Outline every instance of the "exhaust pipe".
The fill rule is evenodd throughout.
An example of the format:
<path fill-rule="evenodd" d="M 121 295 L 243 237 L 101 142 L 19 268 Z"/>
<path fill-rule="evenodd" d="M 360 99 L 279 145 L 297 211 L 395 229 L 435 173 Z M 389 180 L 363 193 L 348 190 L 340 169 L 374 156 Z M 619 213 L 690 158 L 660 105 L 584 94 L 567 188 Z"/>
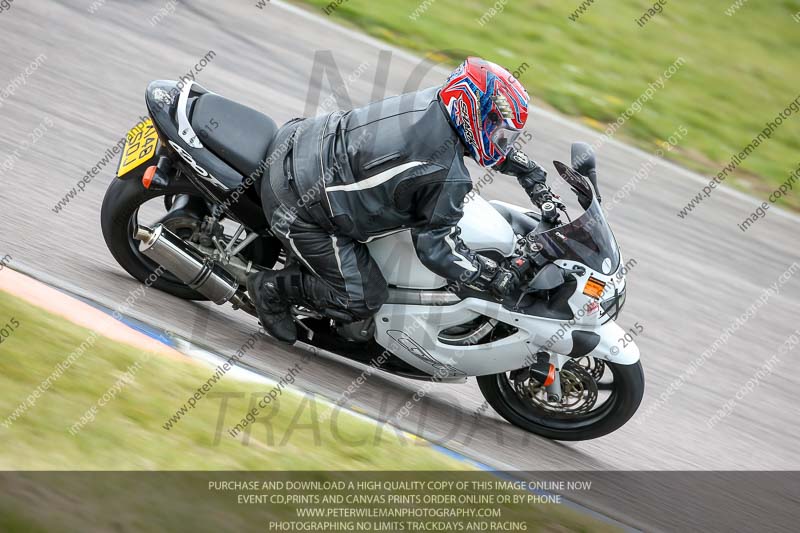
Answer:
<path fill-rule="evenodd" d="M 133 237 L 140 242 L 139 251 L 147 257 L 162 266 L 184 283 L 218 305 L 233 300 L 234 307 L 253 308 L 245 292 L 239 292 L 239 284 L 232 275 L 189 245 L 161 224 L 157 224 L 153 229 L 138 224 Z"/>

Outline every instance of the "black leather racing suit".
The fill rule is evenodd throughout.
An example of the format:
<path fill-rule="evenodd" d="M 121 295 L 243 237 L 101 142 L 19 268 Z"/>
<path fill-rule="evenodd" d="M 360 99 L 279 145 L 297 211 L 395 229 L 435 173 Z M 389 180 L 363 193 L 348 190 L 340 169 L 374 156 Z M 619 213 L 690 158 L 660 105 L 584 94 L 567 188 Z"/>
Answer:
<path fill-rule="evenodd" d="M 364 243 L 378 236 L 409 227 L 419 259 L 431 271 L 449 280 L 475 284 L 491 266 L 462 242 L 457 225 L 462 216 L 463 199 L 472 190 L 472 182 L 464 164 L 465 148 L 437 97 L 438 87 L 429 89 L 389 98 L 348 112 L 336 112 L 311 119 L 295 119 L 281 128 L 271 146 L 269 159 L 274 162 L 262 183 L 262 201 L 273 231 L 317 279 L 302 281 L 304 294 L 320 310 L 343 310 L 354 319 L 367 318 L 376 312 L 388 296 L 386 281 Z M 508 157 L 498 170 L 526 178 L 530 185 L 544 184 L 544 171 L 518 151 L 515 157 Z"/>

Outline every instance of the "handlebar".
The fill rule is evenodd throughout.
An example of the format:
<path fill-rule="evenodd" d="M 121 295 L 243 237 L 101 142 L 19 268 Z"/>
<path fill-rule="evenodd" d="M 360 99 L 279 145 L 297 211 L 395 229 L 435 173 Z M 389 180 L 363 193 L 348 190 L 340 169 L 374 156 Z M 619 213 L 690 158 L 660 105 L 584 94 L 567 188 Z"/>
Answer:
<path fill-rule="evenodd" d="M 530 235 L 536 235 L 555 228 L 559 226 L 561 222 L 558 210 L 563 208 L 563 206 L 559 206 L 554 200 L 549 200 L 541 204 L 540 209 L 542 214 L 539 222 Z"/>
<path fill-rule="evenodd" d="M 552 200 L 548 200 L 542 204 L 541 209 L 542 215 L 542 219 L 554 224 L 558 223 L 559 216 L 556 205 Z"/>

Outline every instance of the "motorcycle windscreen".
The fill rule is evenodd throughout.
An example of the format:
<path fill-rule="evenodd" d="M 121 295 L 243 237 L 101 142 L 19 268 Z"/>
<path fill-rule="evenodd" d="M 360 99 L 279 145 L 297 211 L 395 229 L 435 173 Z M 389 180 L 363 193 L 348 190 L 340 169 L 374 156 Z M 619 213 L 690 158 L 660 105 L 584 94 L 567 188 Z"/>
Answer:
<path fill-rule="evenodd" d="M 569 223 L 536 235 L 534 240 L 542 246 L 541 253 L 550 261 L 569 260 L 581 263 L 592 269 L 607 275 L 614 273 L 618 268 L 620 261 L 619 249 L 591 185 L 587 182 L 579 194 L 576 190 L 576 195 L 587 193 L 591 194 L 591 203 L 585 212 Z"/>

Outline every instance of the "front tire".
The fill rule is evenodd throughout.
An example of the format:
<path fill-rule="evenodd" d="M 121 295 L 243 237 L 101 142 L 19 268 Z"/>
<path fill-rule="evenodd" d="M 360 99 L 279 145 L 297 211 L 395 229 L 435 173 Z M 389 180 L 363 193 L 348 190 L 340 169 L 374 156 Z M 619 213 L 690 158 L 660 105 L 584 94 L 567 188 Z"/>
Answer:
<path fill-rule="evenodd" d="M 505 373 L 477 377 L 477 382 L 484 397 L 497 413 L 511 423 L 523 429 L 550 439 L 565 441 L 579 441 L 597 438 L 611 433 L 626 423 L 638 409 L 644 394 L 644 375 L 640 361 L 632 365 L 606 364 L 613 375 L 614 388 L 607 401 L 597 408 L 585 414 L 571 418 L 550 417 L 543 413 L 535 411 L 530 405 L 522 401 Z"/>

